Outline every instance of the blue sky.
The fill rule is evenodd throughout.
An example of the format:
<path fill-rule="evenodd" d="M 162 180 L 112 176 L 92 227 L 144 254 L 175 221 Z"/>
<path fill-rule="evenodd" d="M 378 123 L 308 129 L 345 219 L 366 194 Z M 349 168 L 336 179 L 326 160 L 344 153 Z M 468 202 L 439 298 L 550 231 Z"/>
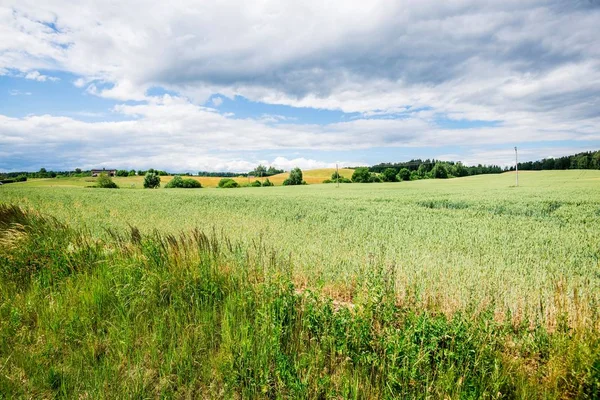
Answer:
<path fill-rule="evenodd" d="M 142 7 L 131 0 L 118 9 L 99 3 L 73 8 L 67 1 L 53 0 L 45 3 L 9 0 L 0 7 L 0 132 L 0 171 L 105 167 L 124 168 L 159 168 L 177 172 L 207 170 L 247 171 L 259 162 L 285 169 L 367 164 L 425 158 L 511 165 L 514 145 L 521 149 L 521 159 L 526 160 L 600 149 L 600 49 L 597 38 L 600 9 L 597 2 L 509 1 L 491 5 L 471 0 L 442 4 L 433 1 L 407 2 L 342 2 L 323 6 L 322 2 L 267 2 L 251 5 L 233 0 L 218 4 L 183 1 L 168 8 Z"/>

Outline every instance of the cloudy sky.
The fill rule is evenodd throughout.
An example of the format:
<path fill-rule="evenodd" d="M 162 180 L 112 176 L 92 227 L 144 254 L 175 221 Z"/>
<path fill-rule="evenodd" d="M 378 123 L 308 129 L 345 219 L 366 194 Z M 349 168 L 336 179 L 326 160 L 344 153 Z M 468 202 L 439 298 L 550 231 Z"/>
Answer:
<path fill-rule="evenodd" d="M 0 5 L 0 170 L 73 169 L 77 167 L 158 168 L 177 172 L 207 170 L 247 171 L 259 162 L 281 168 L 368 164 L 417 158 L 439 158 L 474 163 L 511 164 L 514 146 L 519 146 L 521 159 L 535 159 L 600 148 L 600 0 L 540 1 L 536 0 L 360 1 L 187 1 L 163 2 L 131 1 L 1 0 Z"/>

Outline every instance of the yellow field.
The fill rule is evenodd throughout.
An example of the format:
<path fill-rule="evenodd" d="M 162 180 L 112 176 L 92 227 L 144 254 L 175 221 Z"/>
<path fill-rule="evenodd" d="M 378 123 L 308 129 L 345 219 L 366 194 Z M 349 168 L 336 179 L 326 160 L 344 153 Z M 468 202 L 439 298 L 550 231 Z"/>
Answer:
<path fill-rule="evenodd" d="M 303 171 L 303 176 L 305 181 L 309 184 L 315 184 L 323 182 L 323 180 L 330 179 L 332 175 L 335 171 L 335 168 L 325 168 L 323 169 L 318 169 Z M 280 174 L 278 174 L 268 178 L 268 179 L 276 185 L 282 185 L 284 180 L 289 177 L 289 172 L 285 172 Z M 353 169 L 339 169 L 340 175 L 347 178 L 351 178 L 354 171 Z"/>

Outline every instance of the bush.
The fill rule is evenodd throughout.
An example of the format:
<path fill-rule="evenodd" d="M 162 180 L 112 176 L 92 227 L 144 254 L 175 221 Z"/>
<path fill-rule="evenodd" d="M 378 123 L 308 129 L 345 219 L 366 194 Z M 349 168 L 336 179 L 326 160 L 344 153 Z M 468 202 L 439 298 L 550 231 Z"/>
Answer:
<path fill-rule="evenodd" d="M 116 175 L 117 176 L 121 177 L 125 177 L 128 176 L 129 172 L 126 170 L 117 170 Z"/>
<path fill-rule="evenodd" d="M 262 187 L 262 183 L 258 180 L 254 180 L 256 181 L 252 182 L 250 186 L 255 187 Z"/>
<path fill-rule="evenodd" d="M 147 172 L 144 178 L 144 180 L 143 184 L 144 188 L 151 188 L 151 189 L 160 187 L 160 181 L 161 181 L 160 177 L 157 173 L 153 172 Z"/>
<path fill-rule="evenodd" d="M 218 187 L 223 188 L 235 188 L 239 187 L 239 184 L 234 180 L 230 178 L 224 178 L 220 180 L 218 184 Z"/>
<path fill-rule="evenodd" d="M 297 167 L 293 169 L 290 172 L 289 178 L 284 181 L 282 185 L 303 185 L 307 183 L 303 180 L 303 175 L 301 169 Z"/>
<path fill-rule="evenodd" d="M 181 178 L 181 176 L 177 175 L 169 182 L 165 185 L 165 188 L 202 188 L 202 187 L 201 183 L 194 179 L 188 178 Z"/>
<path fill-rule="evenodd" d="M 22 175 L 18 175 L 15 179 L 15 182 L 22 182 L 27 181 L 27 176 L 24 174 L 20 174 Z"/>
<path fill-rule="evenodd" d="M 274 186 L 274 184 L 267 178 L 262 184 L 263 187 L 267 187 Z"/>
<path fill-rule="evenodd" d="M 101 173 L 98 177 L 96 181 L 96 187 L 101 188 L 105 188 L 114 189 L 118 188 L 117 184 L 113 182 L 111 178 L 105 173 Z"/>
<path fill-rule="evenodd" d="M 333 183 L 335 182 L 329 179 L 326 179 L 325 181 L 324 179 L 322 183 L 325 184 Z"/>
<path fill-rule="evenodd" d="M 134 176 L 136 175 L 136 171 L 134 170 L 130 170 L 128 174 L 128 176 Z"/>
<path fill-rule="evenodd" d="M 357 183 L 367 183 L 371 182 L 371 175 L 368 168 L 366 167 L 359 167 L 354 170 L 352 177 L 352 182 Z"/>
<path fill-rule="evenodd" d="M 395 182 L 399 179 L 396 178 L 397 173 L 396 169 L 392 168 L 388 168 L 383 171 L 383 172 L 381 177 L 383 181 L 388 182 Z"/>
<path fill-rule="evenodd" d="M 412 171 L 410 174 L 410 180 L 418 180 L 422 178 L 417 171 Z"/>
<path fill-rule="evenodd" d="M 397 180 L 400 181 L 406 181 L 411 180 L 411 174 L 410 170 L 406 168 L 402 168 L 397 175 Z"/>

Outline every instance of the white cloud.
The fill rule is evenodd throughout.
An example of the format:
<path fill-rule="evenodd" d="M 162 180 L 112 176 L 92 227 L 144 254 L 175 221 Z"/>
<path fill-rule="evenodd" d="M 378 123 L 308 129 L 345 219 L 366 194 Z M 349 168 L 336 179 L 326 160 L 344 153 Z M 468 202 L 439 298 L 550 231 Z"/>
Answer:
<path fill-rule="evenodd" d="M 19 90 L 13 89 L 9 91 L 9 94 L 12 96 L 24 95 L 28 96 L 32 94 L 31 92 L 24 92 Z"/>
<path fill-rule="evenodd" d="M 32 71 L 30 72 L 29 72 L 24 75 L 25 79 L 38 81 L 40 82 L 44 82 L 48 80 L 51 81 L 56 81 L 61 80 L 57 77 L 55 77 L 41 74 L 39 71 Z"/>
<path fill-rule="evenodd" d="M 211 99 L 211 102 L 213 106 L 218 107 L 223 103 L 223 98 L 216 96 Z"/>

